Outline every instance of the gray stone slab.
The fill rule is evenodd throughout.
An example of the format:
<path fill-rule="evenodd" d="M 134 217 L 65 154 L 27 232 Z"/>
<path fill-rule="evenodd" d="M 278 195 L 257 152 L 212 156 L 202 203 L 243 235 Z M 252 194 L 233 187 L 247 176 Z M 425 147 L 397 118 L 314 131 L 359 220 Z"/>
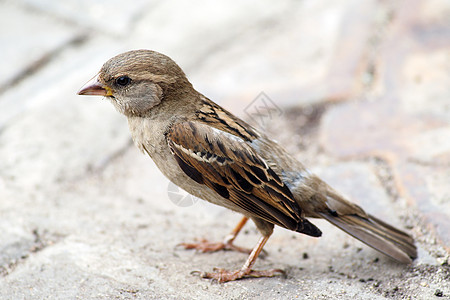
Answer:
<path fill-rule="evenodd" d="M 280 106 L 289 106 L 317 102 L 327 98 L 341 98 L 343 94 L 348 95 L 353 92 L 354 82 L 358 73 L 357 69 L 364 51 L 364 46 L 368 38 L 372 14 L 371 9 L 372 1 L 367 1 L 363 6 L 356 1 L 343 1 L 330 3 L 325 1 L 317 1 L 313 3 L 304 2 L 289 6 L 268 16 L 264 14 L 258 16 L 259 10 L 249 13 L 249 19 L 254 20 L 251 26 L 243 26 L 225 43 L 217 44 L 194 66 L 187 70 L 201 68 L 192 77 L 194 83 L 199 82 L 199 89 L 211 97 L 239 110 L 238 105 L 246 104 L 241 109 L 250 103 L 263 90 Z M 352 40 L 340 45 L 340 38 L 351 36 Z M 307 18 L 313 14 L 315 18 Z M 229 30 L 223 32 L 234 33 Z"/>
<path fill-rule="evenodd" d="M 65 20 L 68 22 L 76 24 L 83 28 L 111 34 L 114 36 L 125 36 L 129 34 L 133 24 L 139 17 L 143 9 L 154 9 L 157 5 L 157 1 L 151 1 L 137 0 L 127 4 L 121 1 L 96 1 L 94 2 L 86 0 L 81 1 L 75 0 L 62 1 L 42 0 L 20 0 L 21 3 L 34 9 L 45 13 L 56 18 Z"/>
<path fill-rule="evenodd" d="M 52 53 L 57 51 L 65 45 L 78 37 L 78 30 L 63 23 L 34 11 L 25 10 L 7 1 L 0 3 L 0 57 L 2 57 L 2 65 L 0 69 L 0 91 L 3 91 L 16 80 L 27 75 L 25 72 L 37 67 L 43 61 L 47 60 Z"/>

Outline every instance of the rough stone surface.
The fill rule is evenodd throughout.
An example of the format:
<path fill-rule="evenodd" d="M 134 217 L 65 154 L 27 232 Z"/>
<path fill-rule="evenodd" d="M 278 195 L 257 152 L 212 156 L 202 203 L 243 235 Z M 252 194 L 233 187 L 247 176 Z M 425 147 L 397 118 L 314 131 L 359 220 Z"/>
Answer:
<path fill-rule="evenodd" d="M 322 143 L 326 151 L 340 157 L 357 157 L 378 156 L 387 161 L 394 173 L 399 195 L 418 210 L 418 215 L 436 235 L 446 249 L 450 250 L 449 234 L 450 226 L 449 210 L 450 206 L 450 186 L 440 183 L 450 176 L 450 103 L 449 99 L 450 95 L 450 21 L 443 16 L 449 16 L 449 5 L 443 5 L 442 10 L 435 9 L 439 2 L 428 3 L 416 1 L 417 6 L 413 8 L 408 4 L 400 5 L 397 15 L 392 24 L 392 29 L 382 46 L 382 51 L 378 58 L 377 78 L 374 85 L 374 92 L 359 101 L 349 102 L 329 110 L 324 119 L 322 131 Z M 416 7 L 422 7 L 424 13 L 418 13 Z M 359 133 L 348 135 L 348 131 Z"/>
<path fill-rule="evenodd" d="M 260 1 L 254 0 L 232 4 L 228 1 L 134 1 L 130 4 L 117 1 L 53 1 L 19 0 L 0 2 L 0 52 L 3 61 L 0 76 L 0 299 L 306 299 L 433 299 L 440 295 L 450 298 L 450 188 L 450 4 L 447 0 L 379 1 Z M 214 284 L 189 274 L 193 270 L 209 271 L 216 267 L 231 269 L 241 267 L 247 255 L 230 251 L 205 254 L 180 249 L 177 244 L 200 238 L 220 241 L 240 219 L 240 215 L 195 199 L 187 206 L 177 205 L 169 195 L 169 184 L 149 158 L 138 152 L 131 143 L 125 118 L 119 115 L 106 100 L 76 96 L 76 91 L 97 72 L 103 62 L 117 53 L 134 48 L 150 48 L 171 56 L 180 64 L 198 90 L 266 132 L 339 191 L 375 215 L 411 233 L 417 241 L 420 256 L 410 267 L 397 264 L 322 220 L 312 220 L 324 233 L 322 238 L 316 239 L 277 228 L 265 248 L 268 254 L 256 262 L 255 269 L 282 268 L 287 272 L 285 277 L 242 280 L 225 284 Z M 254 224 L 248 224 L 235 242 L 239 245 L 251 248 L 259 237 Z M 268 103 L 276 113 L 252 119 L 252 108 Z"/>
<path fill-rule="evenodd" d="M 79 38 L 77 29 L 57 22 L 48 16 L 35 12 L 22 9 L 16 5 L 3 1 L 0 4 L 0 17 L 1 39 L 0 55 L 2 58 L 2 66 L 0 69 L 0 92 L 4 91 L 9 85 L 14 84 L 16 80 L 29 75 L 37 68 L 51 59 L 52 55 L 58 53 L 65 45 L 75 41 Z"/>

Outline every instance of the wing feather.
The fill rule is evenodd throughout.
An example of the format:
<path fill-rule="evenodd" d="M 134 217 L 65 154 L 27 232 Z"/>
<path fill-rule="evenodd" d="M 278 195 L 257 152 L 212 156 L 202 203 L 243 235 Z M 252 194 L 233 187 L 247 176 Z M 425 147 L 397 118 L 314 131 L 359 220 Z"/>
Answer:
<path fill-rule="evenodd" d="M 279 177 L 258 154 L 251 146 L 249 142 L 237 136 L 198 122 L 184 121 L 173 125 L 166 136 L 168 144 L 178 164 L 185 174 L 198 183 L 206 185 L 222 197 L 230 201 L 235 205 L 248 212 L 250 216 L 254 216 L 283 227 L 315 236 L 321 232 L 317 230 L 305 229 L 314 226 L 301 216 L 302 210 L 295 201 L 292 193 Z"/>

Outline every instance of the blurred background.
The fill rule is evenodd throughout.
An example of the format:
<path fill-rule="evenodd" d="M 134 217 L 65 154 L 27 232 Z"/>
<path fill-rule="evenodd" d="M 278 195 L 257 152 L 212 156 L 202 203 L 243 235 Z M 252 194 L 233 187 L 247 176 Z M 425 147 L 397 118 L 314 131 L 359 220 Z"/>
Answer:
<path fill-rule="evenodd" d="M 450 206 L 450 2 L 446 0 L 418 0 L 404 1 L 348 0 L 218 1 L 176 1 L 0 0 L 0 222 L 0 298 L 9 299 L 60 297 L 71 298 L 209 298 L 220 292 L 222 298 L 277 298 L 281 290 L 285 298 L 321 299 L 359 296 L 366 299 L 449 296 Z M 236 268 L 246 259 L 236 252 L 202 255 L 176 249 L 176 244 L 202 237 L 220 240 L 240 218 L 235 214 L 200 201 L 191 201 L 192 205 L 180 205 L 168 198 L 168 182 L 150 161 L 132 146 L 125 118 L 103 99 L 75 95 L 80 87 L 96 74 L 106 60 L 124 51 L 144 48 L 162 52 L 178 62 L 198 91 L 269 134 L 337 189 L 375 215 L 412 233 L 418 244 L 420 257 L 413 267 L 398 266 L 364 246 L 325 223 L 315 221 L 327 233 L 319 241 L 281 230 L 277 230 L 267 246 L 270 255 L 257 263 L 257 268 L 283 268 L 288 270 L 288 279 L 247 280 L 216 287 L 189 274 L 193 269 L 210 270 L 214 267 Z M 236 242 L 251 247 L 259 235 L 250 224 L 245 238 Z"/>

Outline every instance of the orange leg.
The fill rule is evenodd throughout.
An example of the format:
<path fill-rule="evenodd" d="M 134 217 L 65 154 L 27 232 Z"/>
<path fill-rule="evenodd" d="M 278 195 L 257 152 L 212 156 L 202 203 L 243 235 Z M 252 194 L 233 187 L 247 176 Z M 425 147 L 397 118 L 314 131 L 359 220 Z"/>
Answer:
<path fill-rule="evenodd" d="M 214 269 L 214 272 L 209 273 L 209 272 L 202 273 L 198 272 L 192 272 L 199 274 L 203 278 L 207 278 L 215 280 L 221 283 L 235 280 L 244 278 L 257 277 L 272 277 L 277 274 L 284 274 L 284 271 L 280 269 L 262 270 L 258 271 L 252 270 L 252 268 L 263 248 L 270 236 L 263 236 L 258 242 L 250 254 L 247 260 L 240 270 L 232 271 L 221 269 Z"/>
<path fill-rule="evenodd" d="M 248 217 L 243 217 L 237 225 L 232 231 L 231 233 L 226 236 L 223 242 L 210 242 L 204 238 L 197 243 L 182 243 L 178 246 L 182 246 L 186 249 L 195 249 L 200 251 L 204 253 L 209 252 L 215 252 L 221 250 L 233 250 L 249 254 L 252 251 L 249 249 L 243 248 L 233 245 L 233 242 L 241 230 L 248 220 Z"/>

